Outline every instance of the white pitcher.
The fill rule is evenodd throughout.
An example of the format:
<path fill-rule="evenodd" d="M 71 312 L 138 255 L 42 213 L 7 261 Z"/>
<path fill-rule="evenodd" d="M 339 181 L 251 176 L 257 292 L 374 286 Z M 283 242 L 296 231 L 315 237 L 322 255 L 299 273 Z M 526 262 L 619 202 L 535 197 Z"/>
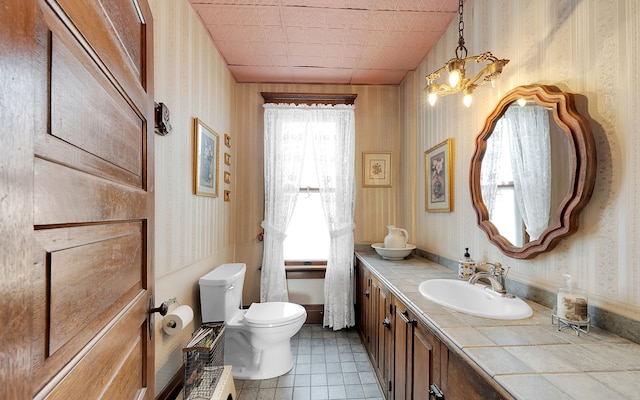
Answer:
<path fill-rule="evenodd" d="M 405 248 L 408 242 L 409 238 L 407 230 L 390 225 L 391 226 L 387 226 L 389 234 L 384 238 L 384 248 Z"/>

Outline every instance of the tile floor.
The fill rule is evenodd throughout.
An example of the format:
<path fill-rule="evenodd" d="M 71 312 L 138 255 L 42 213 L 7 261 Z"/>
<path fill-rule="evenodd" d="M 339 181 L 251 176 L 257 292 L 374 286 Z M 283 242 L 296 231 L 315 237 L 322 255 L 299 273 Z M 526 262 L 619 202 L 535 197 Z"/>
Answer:
<path fill-rule="evenodd" d="M 292 338 L 291 343 L 295 361 L 293 369 L 288 373 L 277 378 L 265 380 L 235 380 L 235 384 L 238 400 L 304 400 L 327 399 L 384 399 L 366 352 L 355 329 L 336 331 L 324 329 L 319 325 L 304 325 L 298 334 Z"/>

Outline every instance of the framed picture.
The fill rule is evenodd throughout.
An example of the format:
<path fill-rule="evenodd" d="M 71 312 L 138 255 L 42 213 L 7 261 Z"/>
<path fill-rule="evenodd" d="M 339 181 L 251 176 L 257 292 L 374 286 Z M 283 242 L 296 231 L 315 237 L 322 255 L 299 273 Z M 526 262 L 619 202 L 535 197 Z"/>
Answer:
<path fill-rule="evenodd" d="M 231 164 L 231 156 L 230 154 L 225 152 L 224 155 L 224 164 L 230 166 Z"/>
<path fill-rule="evenodd" d="M 224 190 L 224 201 L 226 202 L 230 202 L 230 191 L 228 190 Z"/>
<path fill-rule="evenodd" d="M 231 183 L 231 176 L 230 172 L 226 171 L 224 171 L 224 183 L 229 184 Z"/>
<path fill-rule="evenodd" d="M 218 197 L 218 164 L 219 142 L 219 135 L 199 119 L 195 117 L 194 124 L 193 170 L 193 182 L 194 194 L 198 195 L 214 197 Z"/>
<path fill-rule="evenodd" d="M 425 208 L 427 212 L 449 212 L 453 211 L 453 139 L 448 139 L 431 148 L 425 152 Z"/>
<path fill-rule="evenodd" d="M 391 152 L 379 153 L 367 153 L 366 151 L 363 155 L 363 187 L 391 187 Z"/>
<path fill-rule="evenodd" d="M 229 135 L 225 133 L 224 136 L 224 143 L 227 148 L 230 148 L 231 144 L 231 139 L 230 135 Z"/>

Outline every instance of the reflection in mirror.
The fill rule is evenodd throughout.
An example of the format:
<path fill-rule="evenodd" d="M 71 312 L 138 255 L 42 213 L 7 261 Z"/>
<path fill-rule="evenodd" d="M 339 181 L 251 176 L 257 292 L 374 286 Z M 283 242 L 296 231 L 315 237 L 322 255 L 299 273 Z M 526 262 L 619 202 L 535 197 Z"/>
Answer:
<path fill-rule="evenodd" d="M 533 102 L 522 105 L 512 104 L 498 121 L 492 134 L 487 140 L 487 147 L 481 166 L 481 184 L 482 198 L 488 210 L 490 220 L 502 235 L 514 246 L 521 247 L 527 242 L 537 240 L 553 220 L 562 199 L 568 194 L 570 178 L 568 173 L 569 149 L 565 135 L 553 119 L 552 110 L 537 105 Z M 534 174 L 527 174 L 527 171 L 538 171 Z"/>
<path fill-rule="evenodd" d="M 478 216 L 478 224 L 487 234 L 490 240 L 507 255 L 516 258 L 530 258 L 544 251 L 550 250 L 559 240 L 577 229 L 577 215 L 590 197 L 595 177 L 595 149 L 590 129 L 585 119 L 575 111 L 572 96 L 550 86 L 525 86 L 514 89 L 504 97 L 490 116 L 477 140 L 477 147 L 472 160 L 470 185 L 474 209 Z"/>

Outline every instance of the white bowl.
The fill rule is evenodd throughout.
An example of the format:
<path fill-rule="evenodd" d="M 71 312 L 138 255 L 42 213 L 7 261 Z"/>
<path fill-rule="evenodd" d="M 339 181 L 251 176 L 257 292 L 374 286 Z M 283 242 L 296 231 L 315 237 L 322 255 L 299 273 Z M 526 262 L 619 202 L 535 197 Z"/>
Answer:
<path fill-rule="evenodd" d="M 389 260 L 401 260 L 407 257 L 417 247 L 414 245 L 408 244 L 403 248 L 385 248 L 383 243 L 375 243 L 370 246 L 384 259 Z"/>

